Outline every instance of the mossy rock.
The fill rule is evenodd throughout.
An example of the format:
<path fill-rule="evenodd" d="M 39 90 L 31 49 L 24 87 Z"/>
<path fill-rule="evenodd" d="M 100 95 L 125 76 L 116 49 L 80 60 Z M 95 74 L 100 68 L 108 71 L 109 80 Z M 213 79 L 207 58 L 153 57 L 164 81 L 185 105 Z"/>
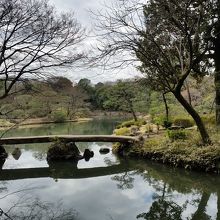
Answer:
<path fill-rule="evenodd" d="M 58 161 L 73 160 L 77 160 L 82 159 L 82 157 L 78 148 L 73 142 L 68 143 L 60 142 L 56 142 L 51 145 L 47 153 L 47 160 L 50 161 Z"/>

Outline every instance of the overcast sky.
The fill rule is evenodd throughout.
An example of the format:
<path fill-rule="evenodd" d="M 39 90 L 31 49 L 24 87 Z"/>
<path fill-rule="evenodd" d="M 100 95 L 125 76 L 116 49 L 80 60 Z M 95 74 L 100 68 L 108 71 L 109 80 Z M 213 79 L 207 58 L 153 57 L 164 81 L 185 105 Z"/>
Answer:
<path fill-rule="evenodd" d="M 108 5 L 109 3 L 116 0 L 107 0 L 109 1 L 101 0 L 49 0 L 49 2 L 55 6 L 58 11 L 73 11 L 77 19 L 82 25 L 84 27 L 89 31 L 92 31 L 93 24 L 94 22 L 91 17 L 91 13 L 89 11 L 93 11 L 102 10 L 105 3 L 105 1 Z M 134 69 L 130 68 L 127 69 L 113 72 L 113 71 L 109 72 L 105 71 L 104 72 L 99 69 L 93 69 L 87 70 L 89 69 L 77 70 L 69 70 L 66 72 L 62 74 L 67 77 L 74 81 L 78 81 L 81 78 L 88 78 L 94 83 L 96 83 L 100 81 L 111 81 L 124 78 L 130 78 L 136 75 Z M 88 43 L 94 41 L 94 39 L 87 39 Z"/>

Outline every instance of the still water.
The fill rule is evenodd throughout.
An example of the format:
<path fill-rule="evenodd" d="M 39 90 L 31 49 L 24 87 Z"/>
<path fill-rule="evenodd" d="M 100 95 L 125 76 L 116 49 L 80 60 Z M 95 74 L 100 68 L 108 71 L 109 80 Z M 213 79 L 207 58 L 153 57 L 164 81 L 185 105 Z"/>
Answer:
<path fill-rule="evenodd" d="M 79 143 L 77 144 L 82 152 L 86 147 L 94 151 L 95 155 L 87 162 L 83 160 L 79 161 L 78 164 L 69 163 L 48 164 L 46 160 L 46 152 L 49 144 L 39 144 L 19 145 L 22 153 L 18 160 L 14 159 L 11 153 L 16 146 L 10 146 L 6 147 L 9 156 L 0 172 L 0 219 L 12 219 L 17 220 L 30 219 L 45 220 L 49 219 L 72 220 L 133 220 L 137 219 L 162 220 L 168 220 L 191 219 L 195 220 L 212 219 L 220 219 L 220 176 L 211 175 L 185 171 L 180 169 L 174 169 L 148 161 L 119 159 L 111 153 L 103 155 L 99 153 L 100 147 L 106 147 L 111 148 L 112 144 L 100 143 Z M 55 124 L 32 128 L 19 129 L 7 134 L 9 136 L 19 136 L 57 134 L 111 134 L 114 127 L 118 122 L 107 118 L 106 120 L 97 120 L 84 123 Z"/>

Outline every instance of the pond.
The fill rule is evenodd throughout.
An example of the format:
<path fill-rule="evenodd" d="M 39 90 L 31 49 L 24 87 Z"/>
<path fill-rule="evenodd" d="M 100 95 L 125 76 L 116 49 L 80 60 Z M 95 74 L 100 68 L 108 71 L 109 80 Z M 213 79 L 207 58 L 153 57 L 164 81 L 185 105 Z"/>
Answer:
<path fill-rule="evenodd" d="M 117 157 L 111 153 L 105 154 L 99 154 L 100 147 L 112 147 L 112 143 L 76 143 L 81 151 L 87 148 L 94 151 L 95 155 L 88 162 L 80 160 L 77 165 L 71 162 L 65 163 L 48 164 L 46 160 L 46 154 L 49 144 L 30 144 L 15 146 L 7 146 L 6 149 L 9 155 L 0 172 L 0 219 L 34 219 L 91 220 L 116 220 L 153 219 L 169 220 L 188 219 L 198 220 L 205 219 L 220 219 L 220 176 L 187 171 L 180 169 L 176 169 L 160 164 L 156 164 L 149 161 L 135 160 L 125 160 Z M 33 128 L 28 128 L 18 129 L 7 133 L 7 136 L 21 136 L 55 134 L 111 134 L 114 127 L 117 123 L 117 120 L 109 119 L 104 119 L 81 123 L 52 124 Z M 15 159 L 11 154 L 15 147 L 19 147 L 22 152 L 21 156 Z"/>

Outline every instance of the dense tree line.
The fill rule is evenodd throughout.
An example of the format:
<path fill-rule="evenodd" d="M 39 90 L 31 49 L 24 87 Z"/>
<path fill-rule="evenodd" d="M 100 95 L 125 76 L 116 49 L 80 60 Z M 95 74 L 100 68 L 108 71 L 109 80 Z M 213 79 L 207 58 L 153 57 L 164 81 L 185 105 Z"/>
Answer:
<path fill-rule="evenodd" d="M 62 111 L 66 118 L 71 119 L 80 116 L 88 116 L 90 112 L 97 110 L 108 111 L 124 111 L 132 114 L 135 120 L 137 120 L 136 112 L 147 113 L 149 109 L 150 89 L 148 92 L 145 87 L 138 86 L 138 84 L 135 80 L 111 82 L 92 84 L 89 79 L 82 79 L 77 83 L 71 82 L 68 78 L 62 77 L 51 77 L 46 80 L 47 81 L 24 79 L 16 85 L 16 87 L 12 89 L 13 94 L 3 100 L 0 110 L 2 117 L 7 116 L 13 118 L 23 118 L 31 116 L 32 117 L 47 117 L 57 111 Z"/>

